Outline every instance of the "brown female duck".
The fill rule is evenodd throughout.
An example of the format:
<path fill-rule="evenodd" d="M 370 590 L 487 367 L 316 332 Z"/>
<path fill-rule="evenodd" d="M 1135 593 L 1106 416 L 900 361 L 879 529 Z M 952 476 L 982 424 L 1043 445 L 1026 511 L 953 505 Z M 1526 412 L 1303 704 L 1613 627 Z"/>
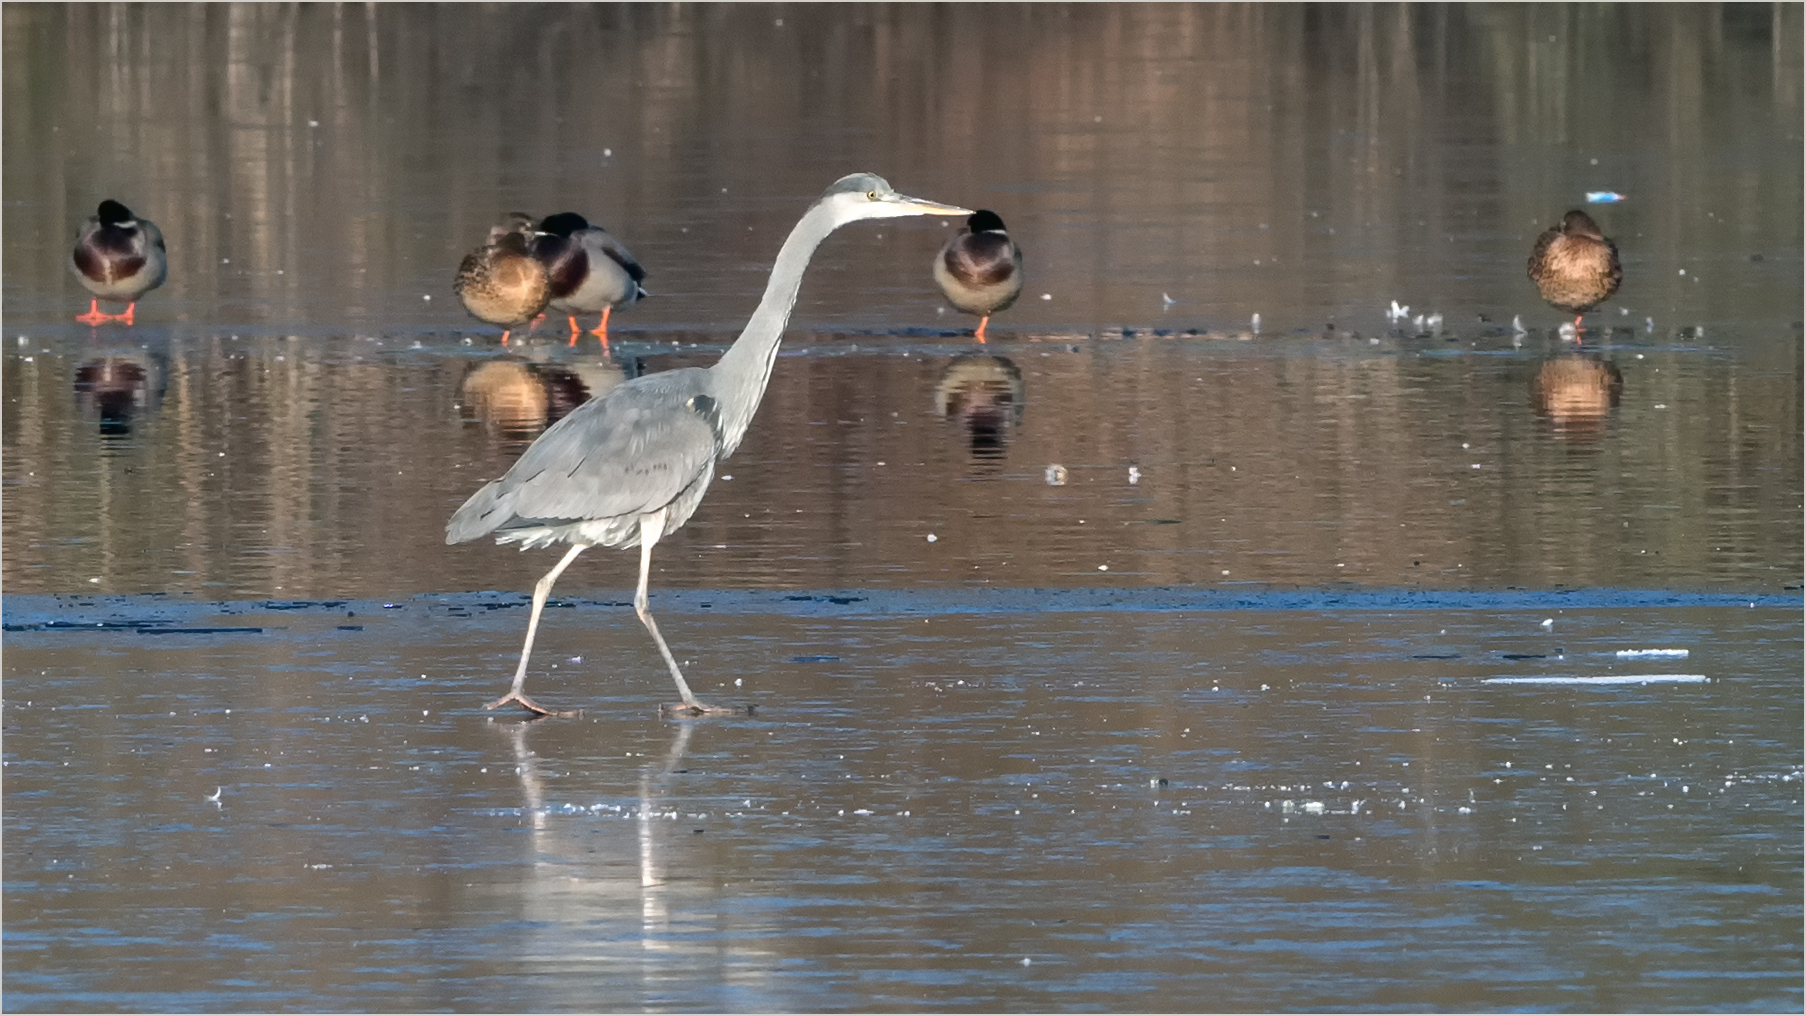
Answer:
<path fill-rule="evenodd" d="M 552 296 L 546 267 L 531 253 L 531 242 L 538 234 L 530 217 L 522 213 L 512 213 L 492 229 L 485 245 L 464 258 L 452 286 L 469 313 L 480 320 L 503 327 L 502 343 L 506 346 L 511 330 L 535 320 Z"/>
<path fill-rule="evenodd" d="M 1597 223 L 1583 210 L 1570 210 L 1562 221 L 1538 237 L 1528 262 L 1528 276 L 1536 284 L 1543 299 L 1556 308 L 1576 315 L 1575 328 L 1580 329 L 1582 316 L 1615 293 L 1622 279 L 1622 270 L 1616 245 L 1603 235 Z"/>

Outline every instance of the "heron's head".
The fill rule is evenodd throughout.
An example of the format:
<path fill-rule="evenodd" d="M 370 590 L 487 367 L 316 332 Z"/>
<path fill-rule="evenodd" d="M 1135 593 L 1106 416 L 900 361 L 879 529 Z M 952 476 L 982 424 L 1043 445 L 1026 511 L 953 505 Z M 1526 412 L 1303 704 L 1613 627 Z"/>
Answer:
<path fill-rule="evenodd" d="M 582 215 L 571 212 L 562 212 L 545 218 L 538 226 L 539 232 L 557 237 L 568 237 L 581 230 L 589 228 L 590 224 Z"/>
<path fill-rule="evenodd" d="M 925 215 L 966 216 L 972 214 L 970 209 L 899 194 L 883 178 L 867 173 L 856 173 L 837 180 L 823 195 L 817 203 L 833 209 L 836 225 L 864 219 Z"/>

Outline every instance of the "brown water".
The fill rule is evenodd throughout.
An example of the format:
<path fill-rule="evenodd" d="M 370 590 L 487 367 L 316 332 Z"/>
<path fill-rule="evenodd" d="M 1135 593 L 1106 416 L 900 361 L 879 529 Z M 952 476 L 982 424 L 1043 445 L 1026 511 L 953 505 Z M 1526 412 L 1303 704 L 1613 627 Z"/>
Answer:
<path fill-rule="evenodd" d="M 1413 8 L 1155 7 L 6 7 L 3 334 L 6 1009 L 1798 1009 L 1801 1004 L 1802 85 L 1799 7 Z M 631 555 L 592 552 L 562 579 L 529 681 L 583 718 L 521 727 L 476 708 L 503 685 L 546 554 L 441 542 L 445 518 L 551 420 L 630 375 L 713 361 L 751 310 L 782 234 L 827 182 L 864 168 L 910 193 L 1000 211 L 1028 256 L 1028 288 L 979 349 L 925 270 L 952 222 L 867 222 L 837 233 L 816 256 L 760 417 L 691 523 L 658 546 L 653 603 L 703 697 L 759 707 L 754 717 L 685 726 L 651 718 L 671 689 L 624 600 Z M 556 322 L 505 354 L 450 294 L 450 271 L 501 211 L 570 208 L 606 223 L 648 266 L 653 297 L 614 318 L 611 354 L 565 347 Z M 77 222 L 110 195 L 161 224 L 172 268 L 129 328 L 74 325 L 86 297 L 62 263 Z M 1595 189 L 1628 195 L 1593 209 L 1624 254 L 1625 282 L 1575 348 L 1523 274 L 1534 235 Z M 1705 684 L 1489 685 L 1485 678 L 1623 676 L 1706 676 Z"/>

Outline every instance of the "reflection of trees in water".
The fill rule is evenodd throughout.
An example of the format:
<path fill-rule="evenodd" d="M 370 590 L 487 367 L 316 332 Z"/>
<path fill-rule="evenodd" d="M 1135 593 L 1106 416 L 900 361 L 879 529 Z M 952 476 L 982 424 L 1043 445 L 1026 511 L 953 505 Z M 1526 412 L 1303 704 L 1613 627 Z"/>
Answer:
<path fill-rule="evenodd" d="M 1621 374 L 1615 365 L 1597 355 L 1577 354 L 1545 361 L 1530 382 L 1531 403 L 1536 412 L 1550 423 L 1556 435 L 1568 440 L 1583 443 L 1597 442 L 1611 411 L 1619 405 L 1623 384 Z"/>
<path fill-rule="evenodd" d="M 958 422 L 966 433 L 973 465 L 983 472 L 993 472 L 1000 469 L 1013 428 L 1021 423 L 1025 402 L 1025 388 L 1020 369 L 1007 358 L 982 353 L 956 357 L 943 373 L 935 389 L 935 409 L 938 415 Z"/>
<path fill-rule="evenodd" d="M 525 443 L 590 398 L 600 395 L 621 383 L 626 378 L 621 368 L 611 362 L 556 363 L 530 361 L 511 353 L 471 366 L 460 384 L 460 415 L 464 423 L 480 425 L 490 434 L 510 443 Z"/>
<path fill-rule="evenodd" d="M 161 401 L 165 372 L 154 357 L 142 358 L 131 355 L 105 355 L 90 359 L 76 369 L 73 386 L 78 407 L 85 419 L 97 419 L 102 436 L 124 436 L 131 434 L 134 418 L 146 412 L 154 413 Z"/>

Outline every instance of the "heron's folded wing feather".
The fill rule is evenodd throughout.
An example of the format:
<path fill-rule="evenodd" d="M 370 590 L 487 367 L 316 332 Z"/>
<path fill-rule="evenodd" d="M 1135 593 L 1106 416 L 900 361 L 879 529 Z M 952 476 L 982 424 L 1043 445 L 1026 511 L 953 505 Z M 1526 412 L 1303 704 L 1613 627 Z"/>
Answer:
<path fill-rule="evenodd" d="M 716 435 L 705 414 L 713 408 L 709 401 L 663 387 L 622 386 L 582 406 L 541 435 L 505 475 L 474 494 L 448 524 L 448 542 L 460 542 L 509 525 L 516 520 L 554 523 L 606 518 L 655 511 L 671 503 L 709 468 L 716 454 Z"/>

